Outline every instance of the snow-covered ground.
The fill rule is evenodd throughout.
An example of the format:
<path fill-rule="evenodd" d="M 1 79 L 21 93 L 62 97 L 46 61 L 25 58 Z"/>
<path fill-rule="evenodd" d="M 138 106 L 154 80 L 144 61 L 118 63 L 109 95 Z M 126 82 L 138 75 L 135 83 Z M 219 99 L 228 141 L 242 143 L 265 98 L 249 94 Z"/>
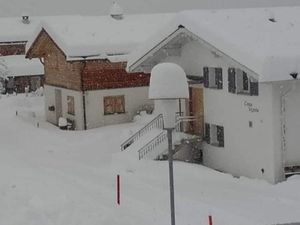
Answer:
<path fill-rule="evenodd" d="M 62 131 L 43 121 L 43 97 L 8 96 L 2 96 L 0 103 L 0 225 L 97 225 L 101 224 L 110 225 L 164 225 L 170 223 L 169 208 L 168 175 L 168 164 L 164 161 L 156 161 L 126 162 L 119 160 L 126 157 L 118 157 L 121 139 L 141 125 L 141 119 L 136 123 L 105 127 L 86 131 Z M 186 225 L 205 225 L 209 214 L 213 215 L 215 225 L 264 225 L 300 221 L 300 177 L 293 177 L 286 182 L 274 186 L 262 181 L 243 178 L 238 179 L 226 174 L 219 173 L 199 165 L 175 162 L 175 198 L 177 224 Z M 116 187 L 115 183 L 117 172 L 121 175 L 122 193 L 121 206 L 116 205 Z"/>

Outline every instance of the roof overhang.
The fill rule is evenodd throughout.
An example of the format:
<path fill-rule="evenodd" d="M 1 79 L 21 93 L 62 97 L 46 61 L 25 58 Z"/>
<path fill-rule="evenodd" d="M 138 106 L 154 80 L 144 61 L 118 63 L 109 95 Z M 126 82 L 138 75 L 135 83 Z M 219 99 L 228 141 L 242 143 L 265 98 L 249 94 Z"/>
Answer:
<path fill-rule="evenodd" d="M 196 41 L 207 48 L 217 57 L 225 57 L 231 64 L 236 65 L 245 71 L 252 74 L 257 80 L 259 76 L 255 71 L 239 62 L 227 54 L 200 37 L 189 30 L 183 25 L 179 24 L 176 29 L 174 29 L 159 40 L 154 37 L 157 41 L 149 48 L 149 43 L 145 43 L 136 50 L 137 51 L 139 56 L 137 57 L 133 54 L 137 53 L 133 51 L 131 58 L 128 62 L 127 67 L 127 72 L 145 72 L 149 73 L 151 71 L 152 67 L 161 62 L 160 60 L 155 59 L 159 51 L 164 52 L 169 56 L 172 55 L 173 48 L 168 45 L 177 38 L 181 36 L 185 38 L 182 44 L 187 43 L 190 41 Z M 152 61 L 148 64 L 146 63 Z"/>

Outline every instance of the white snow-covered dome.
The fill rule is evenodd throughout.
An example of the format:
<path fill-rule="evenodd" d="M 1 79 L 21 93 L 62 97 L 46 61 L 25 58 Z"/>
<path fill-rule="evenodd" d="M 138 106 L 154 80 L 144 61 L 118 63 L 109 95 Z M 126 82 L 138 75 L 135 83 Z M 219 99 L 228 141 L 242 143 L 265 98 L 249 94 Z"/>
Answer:
<path fill-rule="evenodd" d="M 189 98 L 188 82 L 187 81 L 186 75 L 183 69 L 179 65 L 172 63 L 162 63 L 157 65 L 152 69 L 151 74 L 149 92 L 149 99 L 170 99 Z"/>
<path fill-rule="evenodd" d="M 117 2 L 113 2 L 113 4 L 110 9 L 110 16 L 115 19 L 119 19 L 119 20 L 123 18 L 123 13 L 124 13 L 122 8 Z"/>

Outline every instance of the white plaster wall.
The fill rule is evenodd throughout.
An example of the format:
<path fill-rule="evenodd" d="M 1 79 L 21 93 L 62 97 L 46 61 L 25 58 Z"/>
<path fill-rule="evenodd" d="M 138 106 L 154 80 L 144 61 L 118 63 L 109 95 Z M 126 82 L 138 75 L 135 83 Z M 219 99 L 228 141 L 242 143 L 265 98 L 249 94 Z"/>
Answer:
<path fill-rule="evenodd" d="M 227 56 L 215 57 L 210 50 L 197 42 L 191 42 L 183 47 L 180 57 L 167 57 L 165 61 L 177 63 L 182 66 L 187 74 L 202 76 L 204 66 L 215 67 L 223 67 L 223 90 L 208 89 L 204 87 L 204 122 L 224 126 L 225 147 L 221 148 L 206 144 L 204 144 L 204 164 L 210 167 L 239 176 L 245 176 L 255 178 L 262 178 L 272 183 L 276 182 L 277 176 L 275 168 L 275 157 L 273 135 L 273 119 L 272 84 L 268 83 L 260 83 L 259 88 L 259 96 L 252 96 L 232 94 L 228 92 L 227 73 L 228 67 L 241 67 L 235 62 Z M 252 104 L 252 108 L 256 109 L 260 112 L 251 112 L 247 103 Z M 249 74 L 252 73 L 245 68 L 241 68 Z M 249 121 L 252 121 L 253 127 L 249 128 Z"/>
<path fill-rule="evenodd" d="M 122 123 L 131 121 L 136 114 L 138 110 L 140 110 L 143 105 L 153 105 L 152 101 L 148 99 L 148 87 L 136 87 L 134 88 L 127 88 L 113 89 L 90 91 L 86 92 L 86 107 L 87 127 L 88 129 L 107 125 Z M 125 95 L 125 109 L 126 113 L 122 114 L 104 115 L 104 107 L 103 98 L 106 96 L 116 96 L 119 95 Z"/>
<path fill-rule="evenodd" d="M 276 153 L 279 155 L 276 157 L 281 159 L 276 161 L 276 163 L 283 166 L 294 165 L 300 165 L 300 117 L 300 81 L 296 80 L 291 81 L 285 81 L 277 82 L 273 83 L 273 101 L 274 123 L 274 129 L 276 137 L 275 138 L 275 145 Z M 281 146 L 281 139 L 282 141 L 281 132 L 281 117 L 285 121 L 286 127 L 286 149 L 284 152 Z M 281 115 L 281 96 L 285 94 L 287 92 L 285 99 L 285 114 Z M 283 174 L 283 170 L 281 170 L 281 174 Z"/>
<path fill-rule="evenodd" d="M 53 86 L 44 85 L 45 107 L 45 112 L 46 120 L 51 123 L 56 125 L 57 124 L 56 117 L 56 112 L 54 111 L 50 111 L 47 109 L 51 106 L 55 106 L 55 90 Z"/>
<path fill-rule="evenodd" d="M 46 117 L 47 121 L 51 123 L 56 125 L 57 124 L 56 117 L 56 113 L 54 110 L 53 112 L 48 110 L 48 106 L 54 105 L 55 107 L 55 90 L 58 89 L 62 91 L 62 115 L 64 118 L 68 118 L 76 121 L 76 129 L 79 130 L 84 130 L 83 117 L 82 95 L 82 93 L 80 92 L 62 88 L 48 85 L 45 85 L 44 89 L 45 91 L 45 107 Z M 75 115 L 71 115 L 67 113 L 67 96 L 72 96 L 74 97 L 75 109 Z"/>

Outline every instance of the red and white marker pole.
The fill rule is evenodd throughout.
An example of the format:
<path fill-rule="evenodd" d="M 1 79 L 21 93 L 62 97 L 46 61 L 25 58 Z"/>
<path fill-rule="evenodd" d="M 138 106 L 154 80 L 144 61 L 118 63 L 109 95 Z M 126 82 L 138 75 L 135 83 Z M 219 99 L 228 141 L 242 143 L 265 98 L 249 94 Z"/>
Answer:
<path fill-rule="evenodd" d="M 213 225 L 213 220 L 211 215 L 209 215 L 208 221 L 209 219 L 208 223 L 209 221 L 209 225 Z"/>
<path fill-rule="evenodd" d="M 117 175 L 117 204 L 120 205 L 120 175 Z"/>

